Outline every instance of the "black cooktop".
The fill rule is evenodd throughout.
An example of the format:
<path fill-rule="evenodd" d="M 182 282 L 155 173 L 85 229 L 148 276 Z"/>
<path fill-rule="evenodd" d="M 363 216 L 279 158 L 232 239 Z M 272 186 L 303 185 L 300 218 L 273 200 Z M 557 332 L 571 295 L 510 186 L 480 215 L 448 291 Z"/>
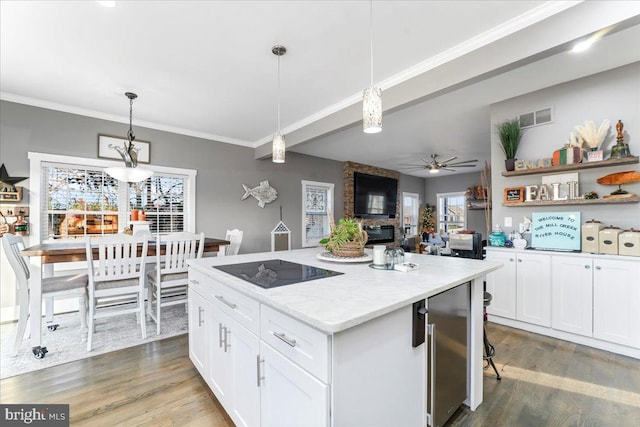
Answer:
<path fill-rule="evenodd" d="M 317 267 L 295 263 L 277 259 L 271 260 L 216 266 L 212 267 L 214 268 L 245 280 L 251 283 L 267 289 L 308 281 L 340 275 L 343 273 L 333 271 Z"/>

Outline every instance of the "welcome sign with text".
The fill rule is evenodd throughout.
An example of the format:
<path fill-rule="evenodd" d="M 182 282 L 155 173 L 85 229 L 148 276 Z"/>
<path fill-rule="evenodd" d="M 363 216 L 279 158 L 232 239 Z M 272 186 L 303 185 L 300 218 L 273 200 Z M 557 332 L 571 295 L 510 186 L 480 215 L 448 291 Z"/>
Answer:
<path fill-rule="evenodd" d="M 574 251 L 580 250 L 581 246 L 581 216 L 580 212 L 552 212 L 548 213 L 538 212 L 533 212 L 532 217 L 531 242 L 531 247 L 535 249 L 546 249 Z"/>

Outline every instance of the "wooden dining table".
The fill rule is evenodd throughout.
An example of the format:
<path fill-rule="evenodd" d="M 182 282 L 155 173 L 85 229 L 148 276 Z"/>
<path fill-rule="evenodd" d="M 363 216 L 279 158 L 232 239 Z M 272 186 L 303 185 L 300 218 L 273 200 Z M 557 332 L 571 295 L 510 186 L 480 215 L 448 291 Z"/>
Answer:
<path fill-rule="evenodd" d="M 36 358 L 43 358 L 46 353 L 46 348 L 42 347 L 41 322 L 36 319 L 42 319 L 42 279 L 47 274 L 45 267 L 57 263 L 86 261 L 86 244 L 84 240 L 73 241 L 47 242 L 28 247 L 21 251 L 21 255 L 30 257 L 31 274 L 29 280 L 29 300 L 31 321 L 30 328 L 32 352 Z M 212 238 L 205 238 L 204 245 L 204 252 L 218 252 L 218 256 L 224 256 L 226 251 L 220 251 L 221 247 L 231 244 L 227 240 Z M 147 256 L 156 256 L 157 241 L 149 240 Z M 160 244 L 161 254 L 164 252 L 162 240 Z M 97 246 L 94 251 L 97 257 Z"/>

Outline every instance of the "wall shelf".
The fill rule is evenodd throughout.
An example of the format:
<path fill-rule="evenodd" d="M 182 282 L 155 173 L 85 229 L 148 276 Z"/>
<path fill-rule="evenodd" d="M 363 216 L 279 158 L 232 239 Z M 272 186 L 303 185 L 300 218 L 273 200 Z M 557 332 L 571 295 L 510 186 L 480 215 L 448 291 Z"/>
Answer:
<path fill-rule="evenodd" d="M 581 199 L 577 199 L 561 201 L 546 200 L 542 201 L 517 202 L 513 203 L 503 203 L 502 206 L 509 207 L 539 206 L 577 205 L 609 204 L 615 204 L 636 203 L 640 202 L 640 198 L 636 196 L 636 197 L 623 198 Z"/>
<path fill-rule="evenodd" d="M 626 157 L 628 158 L 607 160 L 592 162 L 588 162 L 542 168 L 531 169 L 502 172 L 502 176 L 506 177 L 527 175 L 548 173 L 552 173 L 585 169 L 615 166 L 619 165 L 636 164 L 640 162 L 640 158 L 638 156 Z"/>

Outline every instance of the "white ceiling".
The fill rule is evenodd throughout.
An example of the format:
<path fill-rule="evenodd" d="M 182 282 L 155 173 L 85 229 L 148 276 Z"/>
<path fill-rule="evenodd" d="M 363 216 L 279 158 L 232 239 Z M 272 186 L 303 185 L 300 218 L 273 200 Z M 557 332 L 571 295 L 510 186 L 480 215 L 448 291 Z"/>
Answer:
<path fill-rule="evenodd" d="M 2 99 L 128 123 L 128 104 L 124 91 L 132 91 L 140 95 L 134 104 L 134 126 L 146 126 L 256 148 L 257 159 L 268 155 L 272 133 L 276 130 L 277 61 L 270 48 L 279 43 L 289 50 L 281 59 L 281 127 L 286 134 L 288 150 L 341 161 L 348 160 L 398 170 L 401 163 L 414 163 L 437 152 L 442 160 L 455 155 L 461 160 L 478 159 L 478 171 L 489 158 L 490 137 L 489 104 L 531 91 L 640 60 L 640 2 L 444 1 L 373 1 L 374 81 L 383 88 L 384 128 L 381 134 L 365 135 L 361 130 L 360 96 L 370 79 L 369 1 L 118 1 L 115 8 L 106 8 L 93 1 L 0 1 L 0 95 Z M 581 56 L 565 53 L 571 42 L 617 23 L 592 53 Z M 427 177 L 426 170 L 410 174 Z"/>

